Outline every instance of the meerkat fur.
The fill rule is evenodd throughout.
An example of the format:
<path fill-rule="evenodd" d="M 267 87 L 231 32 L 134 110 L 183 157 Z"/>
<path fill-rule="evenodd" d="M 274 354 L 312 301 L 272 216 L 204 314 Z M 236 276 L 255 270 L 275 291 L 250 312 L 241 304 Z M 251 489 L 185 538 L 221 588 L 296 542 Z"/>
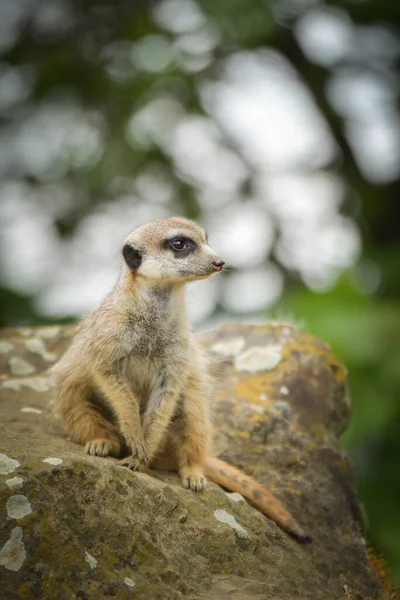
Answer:
<path fill-rule="evenodd" d="M 52 370 L 55 378 L 55 412 L 69 437 L 85 446 L 87 453 L 98 456 L 126 457 L 119 462 L 134 471 L 150 467 L 179 471 L 183 486 L 194 491 L 202 490 L 206 484 L 206 477 L 230 490 L 239 492 L 276 523 L 299 540 L 308 539 L 302 528 L 281 503 L 257 482 L 230 465 L 213 456 L 210 408 L 211 387 L 206 358 L 191 329 L 187 313 L 184 288 L 188 282 L 207 278 L 222 269 L 224 262 L 209 246 L 204 230 L 194 222 L 179 216 L 150 222 L 133 231 L 125 240 L 122 251 L 123 263 L 119 280 L 100 306 L 81 323 L 70 346 Z"/>

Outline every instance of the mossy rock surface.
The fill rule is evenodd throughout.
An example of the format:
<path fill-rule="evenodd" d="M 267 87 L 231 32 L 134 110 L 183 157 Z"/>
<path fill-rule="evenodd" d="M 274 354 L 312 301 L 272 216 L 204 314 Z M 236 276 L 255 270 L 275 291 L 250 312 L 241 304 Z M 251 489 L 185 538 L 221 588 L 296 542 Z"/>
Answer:
<path fill-rule="evenodd" d="M 263 326 L 227 325 L 200 337 L 208 348 L 217 382 L 214 406 L 216 454 L 254 476 L 279 498 L 314 538 L 311 544 L 301 545 L 253 507 L 211 483 L 202 494 L 184 490 L 175 474 L 159 472 L 133 473 L 117 465 L 115 460 L 85 456 L 83 448 L 63 438 L 50 418 L 51 382 L 45 371 L 67 347 L 73 327 L 23 328 L 3 331 L 0 340 L 0 516 L 0 598 L 35 600 L 169 599 L 194 598 L 231 600 L 344 600 L 350 589 L 355 598 L 380 598 L 381 586 L 368 560 L 362 528 L 363 523 L 348 457 L 337 439 L 348 424 L 350 407 L 344 367 L 325 344 L 290 325 L 274 323 Z"/>

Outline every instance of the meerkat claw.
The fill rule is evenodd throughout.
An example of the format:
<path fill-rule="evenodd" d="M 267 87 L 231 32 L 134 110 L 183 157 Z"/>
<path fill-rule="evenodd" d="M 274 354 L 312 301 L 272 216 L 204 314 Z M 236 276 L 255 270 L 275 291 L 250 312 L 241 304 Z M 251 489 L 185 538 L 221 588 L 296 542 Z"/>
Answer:
<path fill-rule="evenodd" d="M 140 471 L 146 468 L 149 462 L 146 451 L 143 444 L 130 442 L 130 447 L 132 454 L 117 463 L 128 468 L 133 471 Z"/>
<path fill-rule="evenodd" d="M 126 467 L 133 471 L 140 471 L 144 469 L 146 465 L 135 456 L 129 456 L 124 459 L 120 460 L 118 463 L 118 465 Z"/>
<path fill-rule="evenodd" d="M 112 456 L 118 456 L 120 452 L 120 445 L 116 442 L 108 440 L 102 439 L 97 439 L 91 441 L 87 443 L 85 449 L 87 453 L 94 456 L 103 457 L 111 455 Z"/>
<path fill-rule="evenodd" d="M 144 443 L 145 442 L 137 442 L 130 439 L 128 446 L 130 449 L 132 455 L 127 458 L 133 459 L 145 466 L 149 465 L 149 461 Z"/>
<path fill-rule="evenodd" d="M 203 490 L 206 486 L 206 482 L 205 478 L 187 477 L 184 481 L 183 486 L 184 484 L 185 489 L 188 489 L 197 492 Z"/>

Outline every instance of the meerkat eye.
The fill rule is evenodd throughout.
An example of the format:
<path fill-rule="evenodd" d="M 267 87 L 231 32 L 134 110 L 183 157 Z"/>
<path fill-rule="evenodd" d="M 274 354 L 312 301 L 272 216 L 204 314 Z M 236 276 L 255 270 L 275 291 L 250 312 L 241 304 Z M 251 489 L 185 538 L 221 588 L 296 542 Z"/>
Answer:
<path fill-rule="evenodd" d="M 189 249 L 190 246 L 186 240 L 182 238 L 174 239 L 171 243 L 171 247 L 173 250 L 180 251 Z"/>
<path fill-rule="evenodd" d="M 169 239 L 164 242 L 164 247 L 169 249 L 173 251 L 177 255 L 184 257 L 195 250 L 198 245 L 190 238 L 181 236 L 170 239 Z"/>

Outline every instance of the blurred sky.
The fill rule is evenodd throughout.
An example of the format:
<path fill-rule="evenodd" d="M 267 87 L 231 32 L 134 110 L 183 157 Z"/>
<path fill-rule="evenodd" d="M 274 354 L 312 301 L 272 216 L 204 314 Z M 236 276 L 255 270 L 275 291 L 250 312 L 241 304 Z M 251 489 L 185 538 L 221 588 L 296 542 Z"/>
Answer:
<path fill-rule="evenodd" d="M 357 223 L 340 212 L 346 191 L 343 181 L 325 169 L 338 152 L 324 119 L 299 75 L 276 50 L 266 47 L 261 50 L 233 52 L 220 66 L 218 79 L 199 81 L 199 93 L 206 116 L 186 112 L 179 100 L 165 93 L 153 94 L 145 106 L 131 112 L 124 134 L 133 148 L 150 149 L 155 143 L 169 156 L 180 177 L 194 185 L 211 243 L 234 269 L 230 275 L 193 285 L 189 293 L 192 316 L 197 323 L 208 322 L 219 302 L 227 316 L 255 317 L 282 297 L 285 283 L 281 268 L 298 273 L 307 286 L 314 290 L 329 289 L 343 270 L 354 264 L 361 254 L 361 241 Z M 85 109 L 69 90 L 53 93 L 37 104 L 28 102 L 36 71 L 34 65 L 11 66 L 0 60 L 0 111 L 17 115 L 0 133 L 0 225 L 1 271 L 4 286 L 34 296 L 38 312 L 53 317 L 85 314 L 97 305 L 116 280 L 119 269 L 121 243 L 126 233 L 148 220 L 176 213 L 178 208 L 168 173 L 150 166 L 129 180 L 117 176 L 108 183 L 113 196 L 81 221 L 74 236 L 63 240 L 54 229 L 54 220 L 79 199 L 64 174 L 75 168 L 84 173 L 99 161 L 105 149 L 104 126 L 101 114 Z M 400 53 L 399 40 L 385 27 L 355 27 L 344 11 L 316 5 L 306 11 L 294 31 L 308 60 L 333 68 L 327 93 L 335 109 L 347 119 L 349 140 L 365 178 L 378 184 L 397 178 L 400 160 L 400 127 L 392 84 L 368 72 L 346 70 L 344 58 L 370 55 L 371 60 L 383 61 Z M 151 16 L 162 32 L 132 42 L 120 41 L 103 48 L 103 60 L 110 79 L 117 82 L 141 72 L 163 73 L 173 64 L 185 72 L 198 72 L 213 61 L 219 38 L 218 31 L 192 0 L 168 0 L 157 5 Z M 64 1 L 37 4 L 20 0 L 1 3 L 0 38 L 4 52 L 21 34 L 21 15 L 30 5 L 38 35 L 46 35 L 61 27 L 68 27 L 73 17 Z M 241 151 L 234 152 L 220 135 L 223 130 Z M 250 193 L 242 190 L 250 171 L 255 179 Z M 33 188 L 25 179 L 34 176 L 41 184 Z M 369 277 L 373 291 L 378 279 Z"/>

